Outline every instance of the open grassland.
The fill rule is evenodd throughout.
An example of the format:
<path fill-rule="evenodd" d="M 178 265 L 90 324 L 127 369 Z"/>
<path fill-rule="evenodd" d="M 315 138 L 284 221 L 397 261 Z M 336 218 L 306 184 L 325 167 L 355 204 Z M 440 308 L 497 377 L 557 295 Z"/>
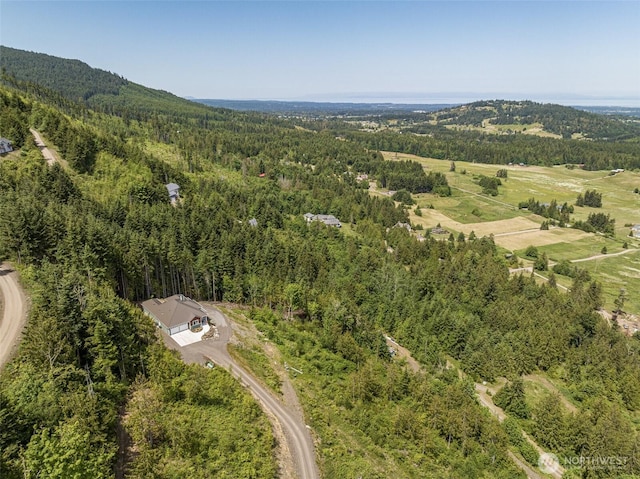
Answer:
<path fill-rule="evenodd" d="M 531 408 L 537 406 L 541 399 L 549 395 L 558 395 L 567 413 L 576 413 L 578 409 L 570 400 L 571 396 L 570 392 L 562 383 L 560 387 L 552 382 L 548 375 L 537 373 L 533 373 L 522 377 L 524 383 L 527 400 Z M 557 380 L 555 382 L 561 382 Z"/>
<path fill-rule="evenodd" d="M 422 194 L 414 195 L 414 199 L 421 208 L 434 209 L 440 211 L 457 222 L 462 223 L 474 223 L 498 220 L 517 217 L 526 214 L 497 199 L 480 195 L 480 189 L 475 187 L 478 191 L 469 190 L 465 191 L 453 188 L 451 197 L 440 197 L 428 194 Z"/>
<path fill-rule="evenodd" d="M 628 298 L 624 310 L 640 314 L 640 250 L 640 240 L 628 236 L 630 228 L 624 224 L 640 224 L 640 195 L 632 191 L 640 186 L 640 173 L 627 171 L 611 176 L 608 171 L 586 171 L 579 168 L 493 165 L 461 162 L 456 162 L 456 172 L 449 171 L 452 162 L 398 153 L 383 153 L 387 160 L 411 160 L 419 162 L 428 171 L 437 171 L 445 174 L 452 189 L 452 197 L 439 197 L 429 194 L 413 195 L 422 215 L 415 214 L 415 207 L 410 210 L 410 219 L 413 224 L 431 228 L 439 225 L 455 235 L 461 232 L 467 235 L 472 231 L 479 237 L 493 235 L 496 244 L 505 250 L 514 252 L 522 259 L 526 248 L 532 244 L 546 254 L 553 263 L 566 259 L 572 261 L 600 255 L 606 246 L 607 255 L 576 264 L 588 270 L 602 283 L 606 308 L 610 309 L 621 288 L 626 288 Z M 611 238 L 570 228 L 539 229 L 544 218 L 517 208 L 518 204 L 532 197 L 542 203 L 549 203 L 554 199 L 559 203 L 574 204 L 579 193 L 583 193 L 588 189 L 593 189 L 602 194 L 603 208 L 576 207 L 572 218 L 586 220 L 589 214 L 600 212 L 608 214 L 616 220 L 615 237 Z M 494 197 L 482 194 L 482 189 L 477 183 L 479 175 L 494 176 L 499 169 L 506 169 L 508 177 L 502 180 L 498 196 Z M 570 288 L 571 279 L 557 276 L 557 283 Z M 614 255 L 623 251 L 625 241 L 630 251 L 618 256 Z"/>
<path fill-rule="evenodd" d="M 510 251 L 524 249 L 530 245 L 539 247 L 558 244 L 560 241 L 570 249 L 570 246 L 573 241 L 584 240 L 588 240 L 595 235 L 583 232 L 584 231 L 568 228 L 554 228 L 549 230 L 536 230 L 516 233 L 514 234 L 505 234 L 494 237 L 495 243 Z"/>
<path fill-rule="evenodd" d="M 640 314 L 640 251 L 634 251 L 630 253 L 618 256 L 611 256 L 594 260 L 577 263 L 578 266 L 587 270 L 596 278 L 601 282 L 605 300 L 605 308 L 610 310 L 614 309 L 614 301 L 619 294 L 621 288 L 625 288 L 627 298 L 623 309 L 628 312 L 636 314 Z"/>
<path fill-rule="evenodd" d="M 541 123 L 523 124 L 499 124 L 495 125 L 490 123 L 489 121 L 484 121 L 482 131 L 488 133 L 498 133 L 503 134 L 515 132 L 537 136 L 553 138 L 561 138 L 561 135 L 556 134 L 546 131 Z"/>
<path fill-rule="evenodd" d="M 484 133 L 500 135 L 519 133 L 543 137 L 560 139 L 562 136 L 548 131 L 545 131 L 541 123 L 523 124 L 493 124 L 488 120 L 484 120 L 481 126 L 453 124 L 448 124 L 442 125 L 447 129 L 459 131 L 474 131 Z"/>
<path fill-rule="evenodd" d="M 564 236 L 562 242 L 547 245 L 539 247 L 539 251 L 546 253 L 550 260 L 556 262 L 563 260 L 575 261 L 574 260 L 586 258 L 601 254 L 605 246 L 608 254 L 613 254 L 621 252 L 624 250 L 622 246 L 623 241 L 619 239 L 614 239 L 599 235 L 588 234 L 584 233 L 585 237 L 571 241 L 565 241 Z M 579 230 L 569 230 L 581 233 Z"/>
<path fill-rule="evenodd" d="M 453 191 L 452 198 L 438 198 L 431 195 L 415 195 L 420 207 L 432 206 L 449 217 L 461 223 L 470 223 L 490 221 L 518 216 L 525 216 L 539 223 L 543 219 L 516 208 L 518 204 L 532 197 L 543 203 L 555 200 L 560 204 L 565 203 L 574 204 L 579 193 L 583 193 L 588 189 L 594 189 L 602 194 L 603 208 L 575 207 L 573 217 L 580 220 L 585 220 L 591 212 L 601 212 L 610 214 L 616 221 L 616 237 L 623 238 L 629 234 L 629 228 L 625 224 L 640 224 L 640 194 L 634 193 L 634 188 L 640 188 L 640 172 L 626 171 L 612 176 L 606 171 L 586 171 L 578 168 L 570 169 L 563 166 L 550 167 L 506 165 L 492 165 L 462 162 L 456 162 L 456 172 L 449 172 L 451 162 L 405 154 L 384 153 L 385 158 L 391 160 L 411 160 L 419 162 L 429 171 L 437 171 L 445 173 Z M 503 185 L 499 187 L 499 195 L 495 197 L 482 195 L 482 188 L 476 183 L 479 175 L 494 176 L 499 169 L 507 169 L 508 178 L 502 180 Z"/>

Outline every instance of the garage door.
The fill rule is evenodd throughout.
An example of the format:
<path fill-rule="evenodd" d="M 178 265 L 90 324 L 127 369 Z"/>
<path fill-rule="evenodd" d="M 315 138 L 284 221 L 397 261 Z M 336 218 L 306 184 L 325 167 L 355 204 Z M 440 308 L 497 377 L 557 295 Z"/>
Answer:
<path fill-rule="evenodd" d="M 176 333 L 184 331 L 188 329 L 188 323 L 184 323 L 184 324 L 178 326 L 171 329 L 171 334 L 176 334 Z"/>

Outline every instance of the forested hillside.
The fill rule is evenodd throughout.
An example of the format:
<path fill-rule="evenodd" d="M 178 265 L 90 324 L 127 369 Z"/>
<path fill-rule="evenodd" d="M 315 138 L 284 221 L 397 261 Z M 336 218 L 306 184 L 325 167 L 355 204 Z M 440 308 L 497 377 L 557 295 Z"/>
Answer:
<path fill-rule="evenodd" d="M 589 170 L 632 169 L 640 168 L 640 121 L 632 117 L 615 117 L 581 111 L 568 107 L 527 102 L 483 101 L 432 112 L 381 113 L 350 117 L 346 120 L 341 118 L 307 119 L 299 120 L 299 125 L 318 131 L 330 130 L 336 135 L 372 149 L 405 153 L 445 160 L 498 164 L 519 163 L 548 166 L 571 163 Z"/>
<path fill-rule="evenodd" d="M 439 124 L 445 125 L 482 126 L 485 120 L 494 125 L 529 125 L 540 124 L 543 130 L 567 138 L 577 134 L 593 139 L 603 139 L 622 140 L 640 136 L 640 124 L 631 118 L 625 117 L 615 117 L 596 114 L 569 107 L 553 104 L 544 104 L 528 101 L 514 101 L 494 100 L 476 102 L 461 106 L 442 110 L 434 113 L 429 116 Z"/>
<path fill-rule="evenodd" d="M 61 105 L 22 82 L 0 88 L 0 132 L 22 149 L 0 160 L 0 256 L 16 264 L 32 298 L 32 313 L 17 357 L 0 376 L 0 477 L 112 477 L 116 471 L 118 423 L 130 434 L 139 454 L 127 464 L 127 477 L 277 477 L 272 431 L 257 405 L 227 372 L 183 365 L 159 343 L 149 320 L 136 308 L 135 301 L 182 292 L 197 299 L 250 305 L 249 315 L 286 358 L 294 359 L 306 372 L 297 384 L 308 422 L 317 435 L 320 468 L 326 478 L 389 477 L 415 478 L 524 477 L 509 457 L 510 452 L 536 465 L 538 454 L 524 446 L 507 423 L 500 425 L 476 400 L 473 382 L 504 376 L 513 381 L 530 372 L 551 374 L 565 385 L 576 412 L 563 411 L 553 394 L 514 420 L 544 447 L 558 455 L 626 458 L 623 470 L 577 469 L 570 473 L 592 478 L 639 474 L 640 336 L 627 338 L 594 312 L 601 303 L 600 286 L 578 275 L 568 295 L 527 275 L 512 276 L 491 238 L 426 239 L 422 243 L 394 224 L 407 221 L 407 211 L 388 198 L 372 197 L 355 178 L 361 172 L 405 188 L 446 194 L 446 178 L 427 174 L 412 162 L 386 163 L 376 148 L 380 137 L 355 131 L 351 142 L 326 129 L 312 132 L 277 119 L 202 107 L 202 114 L 185 113 L 181 99 L 172 115 L 168 98 L 161 111 L 154 111 L 154 92 L 139 89 L 140 114 L 132 117 L 127 102 L 93 110 L 86 102 Z M 406 345 L 423 365 L 423 372 L 413 372 L 393 360 L 384 338 L 387 333 Z M 64 162 L 47 167 L 27 130 L 35 127 L 57 148 Z M 334 214 L 344 225 L 339 229 L 304 221 L 304 212 Z M 164 184 L 178 182 L 182 200 L 171 205 Z M 451 360 L 459 364 L 467 379 L 446 366 Z M 192 434 L 195 415 L 201 436 Z M 530 401 L 516 390 L 517 401 Z"/>

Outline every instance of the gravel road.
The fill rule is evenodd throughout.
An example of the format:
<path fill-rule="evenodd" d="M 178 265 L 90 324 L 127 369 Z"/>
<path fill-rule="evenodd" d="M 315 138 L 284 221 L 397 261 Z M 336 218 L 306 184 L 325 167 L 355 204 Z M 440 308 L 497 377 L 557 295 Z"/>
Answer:
<path fill-rule="evenodd" d="M 20 334 L 26 321 L 27 308 L 24 294 L 19 286 L 16 272 L 6 263 L 0 264 L 0 294 L 2 297 L 2 316 L 0 320 L 0 369 L 10 360 L 19 341 Z"/>
<path fill-rule="evenodd" d="M 219 338 L 197 342 L 181 347 L 165 334 L 161 334 L 168 347 L 180 351 L 185 362 L 204 364 L 209 357 L 215 364 L 228 370 L 251 392 L 271 420 L 277 420 L 285 435 L 299 479 L 316 479 L 320 477 L 316 464 L 313 440 L 307 426 L 297 413 L 285 405 L 257 380 L 237 363 L 229 354 L 227 350 L 227 345 L 232 333 L 230 319 L 224 315 L 210 303 L 204 305 L 207 310 L 212 321 L 216 324 L 219 334 Z"/>

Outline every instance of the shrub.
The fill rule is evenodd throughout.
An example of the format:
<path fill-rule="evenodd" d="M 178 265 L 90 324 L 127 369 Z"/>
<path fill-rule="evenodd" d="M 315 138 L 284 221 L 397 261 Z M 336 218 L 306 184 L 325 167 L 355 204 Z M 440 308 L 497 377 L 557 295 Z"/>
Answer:
<path fill-rule="evenodd" d="M 398 191 L 391 197 L 395 201 L 401 202 L 402 204 L 409 205 L 414 204 L 414 201 L 411 195 L 407 190 L 402 189 Z"/>

